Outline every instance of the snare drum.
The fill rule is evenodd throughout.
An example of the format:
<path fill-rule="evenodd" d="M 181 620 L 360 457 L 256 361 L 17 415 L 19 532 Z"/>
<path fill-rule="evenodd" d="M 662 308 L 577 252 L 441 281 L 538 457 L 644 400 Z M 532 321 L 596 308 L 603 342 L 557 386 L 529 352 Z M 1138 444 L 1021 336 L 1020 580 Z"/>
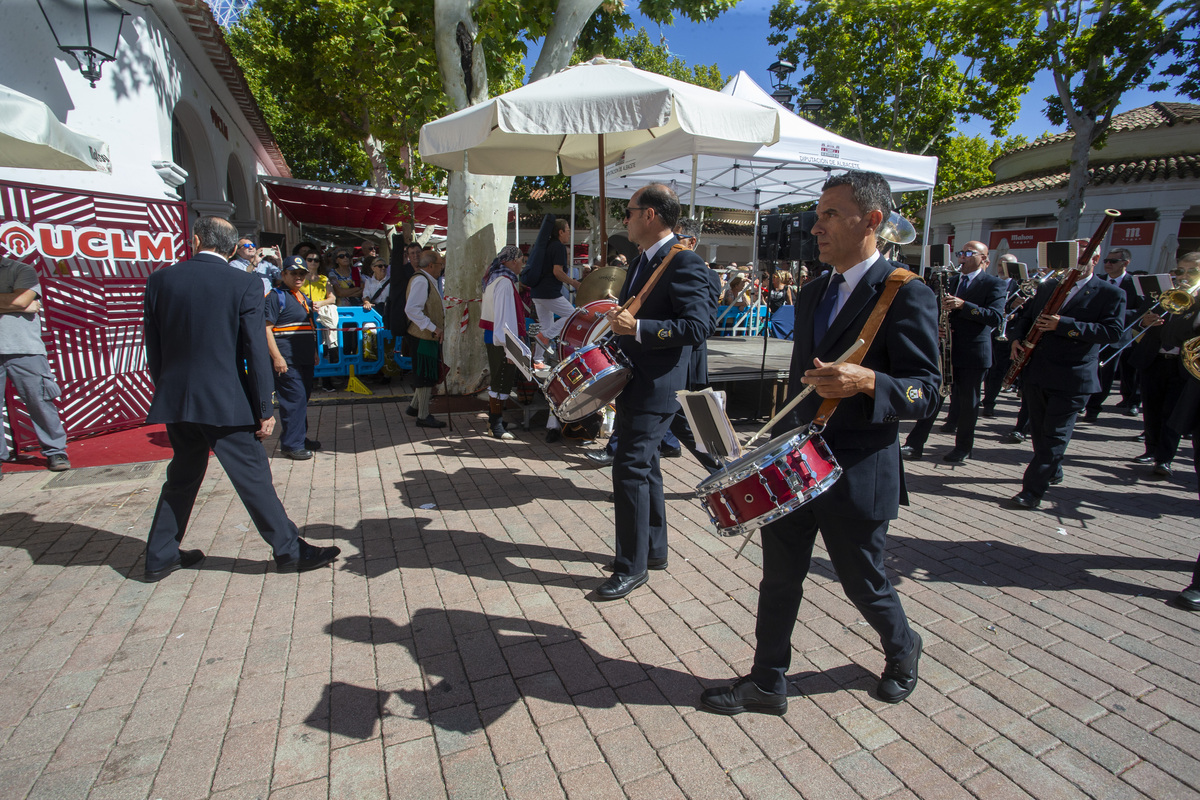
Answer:
<path fill-rule="evenodd" d="M 560 332 L 557 353 L 560 360 L 565 359 L 581 348 L 596 341 L 599 333 L 610 329 L 605 324 L 607 312 L 619 306 L 614 300 L 600 299 L 575 309 L 567 318 Z"/>
<path fill-rule="evenodd" d="M 742 535 L 781 518 L 826 491 L 843 473 L 822 437 L 805 427 L 780 436 L 732 462 L 700 484 L 696 491 L 721 536 Z"/>
<path fill-rule="evenodd" d="M 543 389 L 552 412 L 563 422 L 578 421 L 611 403 L 621 392 L 632 377 L 632 371 L 624 354 L 612 342 L 602 342 L 581 347 L 553 368 Z"/>

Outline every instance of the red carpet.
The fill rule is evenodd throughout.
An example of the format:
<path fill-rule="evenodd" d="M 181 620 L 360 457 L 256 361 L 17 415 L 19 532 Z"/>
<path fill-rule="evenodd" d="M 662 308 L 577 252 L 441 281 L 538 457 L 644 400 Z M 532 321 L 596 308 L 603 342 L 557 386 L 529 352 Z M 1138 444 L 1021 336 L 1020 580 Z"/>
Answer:
<path fill-rule="evenodd" d="M 149 425 L 84 438 L 67 442 L 67 453 L 73 468 L 104 466 L 164 460 L 171 458 L 172 451 L 163 425 Z M 41 470 L 46 469 L 46 460 L 37 449 L 19 454 L 16 461 L 3 463 L 3 472 L 15 472 Z"/>

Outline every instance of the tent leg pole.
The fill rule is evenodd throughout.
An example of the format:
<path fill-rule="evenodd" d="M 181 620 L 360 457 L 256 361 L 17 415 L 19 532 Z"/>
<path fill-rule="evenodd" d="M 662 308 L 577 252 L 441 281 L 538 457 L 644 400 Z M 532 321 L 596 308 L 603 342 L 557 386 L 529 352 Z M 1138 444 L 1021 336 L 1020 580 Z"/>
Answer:
<path fill-rule="evenodd" d="M 691 199 L 689 216 L 694 219 L 696 211 L 697 170 L 698 168 L 698 154 L 692 154 L 692 170 L 691 193 Z"/>
<path fill-rule="evenodd" d="M 570 193 L 570 222 L 571 238 L 570 249 L 568 255 L 568 273 L 573 277 L 574 260 L 573 256 L 574 252 L 576 223 L 575 193 Z M 591 253 L 589 249 L 589 262 L 591 259 Z"/>
<path fill-rule="evenodd" d="M 606 223 L 607 222 L 606 185 L 604 147 L 604 134 L 598 134 L 599 145 L 598 149 L 599 195 L 600 243 L 602 264 L 607 264 L 608 260 L 607 256 L 608 250 Z"/>
<path fill-rule="evenodd" d="M 920 265 L 923 273 L 927 265 L 927 250 L 930 238 L 931 214 L 933 195 L 933 188 L 927 189 L 927 202 L 925 212 L 925 218 L 922 236 L 922 244 Z"/>

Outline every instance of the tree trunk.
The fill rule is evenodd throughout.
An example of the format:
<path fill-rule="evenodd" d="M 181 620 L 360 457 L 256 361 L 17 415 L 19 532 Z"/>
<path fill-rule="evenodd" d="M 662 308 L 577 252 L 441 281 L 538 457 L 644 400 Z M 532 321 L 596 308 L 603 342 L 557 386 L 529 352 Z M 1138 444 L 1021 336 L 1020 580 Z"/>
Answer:
<path fill-rule="evenodd" d="M 1080 217 L 1084 206 L 1084 194 L 1089 181 L 1090 149 L 1097 136 L 1097 121 L 1089 115 L 1085 114 L 1074 118 L 1071 125 L 1075 135 L 1072 147 L 1070 167 L 1070 175 L 1065 198 L 1060 201 L 1062 208 L 1058 218 L 1057 238 L 1061 241 L 1077 237 Z"/>
<path fill-rule="evenodd" d="M 371 187 L 377 189 L 387 189 L 390 185 L 389 172 L 386 161 L 386 154 L 384 144 L 368 133 L 363 140 L 363 147 L 371 166 Z"/>

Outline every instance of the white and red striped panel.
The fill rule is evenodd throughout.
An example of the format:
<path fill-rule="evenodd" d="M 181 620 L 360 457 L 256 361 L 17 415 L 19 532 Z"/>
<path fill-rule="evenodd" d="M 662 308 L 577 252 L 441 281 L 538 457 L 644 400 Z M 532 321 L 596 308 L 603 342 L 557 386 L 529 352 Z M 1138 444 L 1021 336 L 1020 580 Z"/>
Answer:
<path fill-rule="evenodd" d="M 57 404 L 70 438 L 142 423 L 154 391 L 146 369 L 142 323 L 144 288 L 148 274 L 174 261 L 129 261 L 72 256 L 54 260 L 32 249 L 18 259 L 36 268 L 43 290 L 43 335 L 51 365 L 64 394 Z M 40 223 L 127 231 L 130 241 L 136 232 L 171 232 L 174 255 L 182 255 L 187 238 L 185 206 L 182 202 L 98 195 L 58 189 L 0 182 L 0 226 L 14 219 L 30 226 Z M 17 451 L 37 444 L 23 407 L 15 401 L 9 403 L 13 442 Z"/>

